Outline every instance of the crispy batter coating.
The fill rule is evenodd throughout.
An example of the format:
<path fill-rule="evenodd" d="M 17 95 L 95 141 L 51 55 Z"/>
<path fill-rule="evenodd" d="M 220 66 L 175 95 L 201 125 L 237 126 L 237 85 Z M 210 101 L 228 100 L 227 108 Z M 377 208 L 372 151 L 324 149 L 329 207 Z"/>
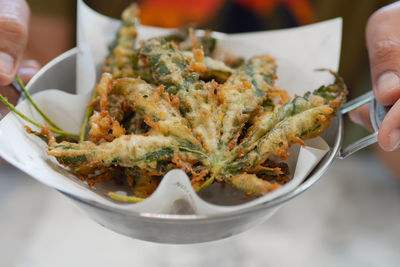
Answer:
<path fill-rule="evenodd" d="M 328 127 L 331 120 L 346 98 L 347 90 L 341 78 L 332 72 L 336 79 L 334 83 L 290 100 L 286 92 L 275 87 L 276 69 L 275 59 L 268 55 L 254 56 L 244 63 L 237 59 L 228 66 L 222 61 L 212 57 L 216 41 L 209 32 L 198 38 L 190 28 L 179 35 L 149 39 L 136 48 L 138 9 L 132 5 L 122 15 L 122 23 L 114 45 L 106 62 L 101 80 L 95 89 L 98 97 L 90 104 L 95 109 L 89 120 L 89 140 L 78 143 L 57 140 L 52 136 L 48 127 L 43 127 L 41 133 L 33 133 L 46 139 L 48 143 L 48 154 L 55 157 L 63 165 L 69 168 L 79 177 L 91 186 L 99 182 L 112 180 L 124 183 L 131 188 L 135 198 L 146 198 L 154 192 L 165 173 L 174 168 L 180 168 L 188 174 L 195 189 L 199 190 L 215 181 L 227 183 L 249 195 L 260 196 L 278 188 L 290 180 L 287 166 L 283 163 L 274 163 L 270 158 L 275 155 L 285 160 L 290 155 L 286 150 L 293 144 L 305 145 L 304 140 L 320 135 Z"/>

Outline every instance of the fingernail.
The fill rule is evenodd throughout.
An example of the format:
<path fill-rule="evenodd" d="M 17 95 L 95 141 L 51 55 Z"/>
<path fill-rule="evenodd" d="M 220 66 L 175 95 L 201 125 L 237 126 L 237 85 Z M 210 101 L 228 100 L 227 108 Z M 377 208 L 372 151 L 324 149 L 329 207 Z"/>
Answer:
<path fill-rule="evenodd" d="M 8 54 L 0 51 L 0 74 L 2 74 L 6 76 L 11 76 L 14 68 L 14 58 Z"/>
<path fill-rule="evenodd" d="M 395 73 L 390 71 L 384 73 L 378 78 L 377 83 L 377 92 L 380 96 L 384 96 L 392 91 L 397 89 L 400 88 L 400 79 L 398 75 Z"/>
<path fill-rule="evenodd" d="M 34 76 L 38 71 L 38 69 L 33 68 L 29 68 L 23 67 L 25 68 L 21 68 L 18 70 L 18 74 L 20 77 L 25 76 L 30 78 Z"/>
<path fill-rule="evenodd" d="M 392 151 L 398 148 L 400 144 L 400 130 L 398 129 L 394 129 L 396 130 L 392 130 L 392 132 L 390 134 L 390 150 Z"/>
<path fill-rule="evenodd" d="M 35 69 L 39 70 L 41 66 L 40 63 L 39 63 L 35 60 L 24 60 L 20 65 L 20 69 L 23 68 L 28 68 Z"/>

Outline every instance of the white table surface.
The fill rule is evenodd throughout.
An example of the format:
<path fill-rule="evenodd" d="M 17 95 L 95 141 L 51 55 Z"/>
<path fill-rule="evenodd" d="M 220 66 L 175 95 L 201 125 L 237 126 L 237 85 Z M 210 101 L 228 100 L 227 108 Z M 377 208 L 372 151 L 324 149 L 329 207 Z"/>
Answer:
<path fill-rule="evenodd" d="M 323 179 L 302 195 L 292 200 L 283 207 L 267 222 L 244 233 L 224 240 L 194 245 L 163 245 L 136 240 L 117 234 L 98 225 L 83 214 L 65 197 L 56 191 L 39 183 L 5 163 L 0 163 L 0 266 L 116 266 L 120 267 L 135 266 L 157 267 L 182 266 L 220 267 L 243 266 L 364 266 L 400 266 L 400 179 L 396 179 L 374 156 L 359 154 L 348 159 L 336 162 Z"/>

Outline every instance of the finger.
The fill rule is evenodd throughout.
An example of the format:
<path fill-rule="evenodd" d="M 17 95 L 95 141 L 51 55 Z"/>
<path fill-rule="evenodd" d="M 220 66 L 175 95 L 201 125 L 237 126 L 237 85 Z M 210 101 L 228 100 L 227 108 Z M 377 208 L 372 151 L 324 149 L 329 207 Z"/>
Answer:
<path fill-rule="evenodd" d="M 390 105 L 400 98 L 400 1 L 391 5 L 385 7 L 375 12 L 368 21 L 366 32 L 367 44 L 371 68 L 371 72 L 372 84 L 377 101 L 383 105 Z"/>
<path fill-rule="evenodd" d="M 400 154 L 400 149 L 394 150 L 396 151 L 387 152 L 381 149 L 376 149 L 376 151 L 385 164 L 387 166 L 392 170 L 395 175 L 396 173 L 399 179 L 400 177 L 400 166 L 399 162 Z"/>
<path fill-rule="evenodd" d="M 19 69 L 18 70 L 18 74 L 22 80 L 24 84 L 27 84 L 32 77 L 39 71 L 41 66 L 40 65 L 37 61 L 33 60 L 26 60 L 22 62 Z"/>
<path fill-rule="evenodd" d="M 18 98 L 20 94 L 15 88 L 10 85 L 6 85 L 8 86 L 0 86 L 0 94 L 4 96 L 9 102 L 15 105 L 17 102 Z M 0 103 L 0 114 L 3 116 L 5 116 L 9 111 L 8 107 L 1 102 Z M 0 117 L 1 119 L 1 115 Z"/>
<path fill-rule="evenodd" d="M 380 145 L 383 150 L 388 151 L 392 151 L 398 148 L 400 144 L 400 98 L 392 107 L 386 115 L 380 127 L 378 134 L 378 140 Z"/>
<path fill-rule="evenodd" d="M 17 71 L 20 62 L 27 42 L 28 32 L 29 8 L 25 0 L 0 0 L 0 85 L 5 85 L 11 83 Z"/>
<path fill-rule="evenodd" d="M 350 119 L 357 124 L 358 124 L 364 127 L 370 131 L 373 132 L 373 128 L 371 123 L 369 114 L 370 110 L 370 104 L 367 104 L 360 107 L 355 110 L 351 111 L 349 114 Z"/>

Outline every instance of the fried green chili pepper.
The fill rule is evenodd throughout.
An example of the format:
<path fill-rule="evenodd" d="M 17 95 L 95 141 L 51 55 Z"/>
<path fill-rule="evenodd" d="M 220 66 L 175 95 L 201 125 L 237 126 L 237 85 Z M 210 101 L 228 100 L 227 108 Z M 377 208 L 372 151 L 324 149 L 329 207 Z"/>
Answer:
<path fill-rule="evenodd" d="M 218 97 L 220 102 L 219 128 L 221 129 L 221 135 L 220 146 L 226 148 L 230 143 L 234 144 L 243 125 L 249 120 L 250 116 L 262 103 L 268 92 L 273 85 L 276 72 L 275 60 L 267 56 L 257 56 L 252 58 L 243 66 L 238 69 L 226 82 L 218 93 Z"/>

